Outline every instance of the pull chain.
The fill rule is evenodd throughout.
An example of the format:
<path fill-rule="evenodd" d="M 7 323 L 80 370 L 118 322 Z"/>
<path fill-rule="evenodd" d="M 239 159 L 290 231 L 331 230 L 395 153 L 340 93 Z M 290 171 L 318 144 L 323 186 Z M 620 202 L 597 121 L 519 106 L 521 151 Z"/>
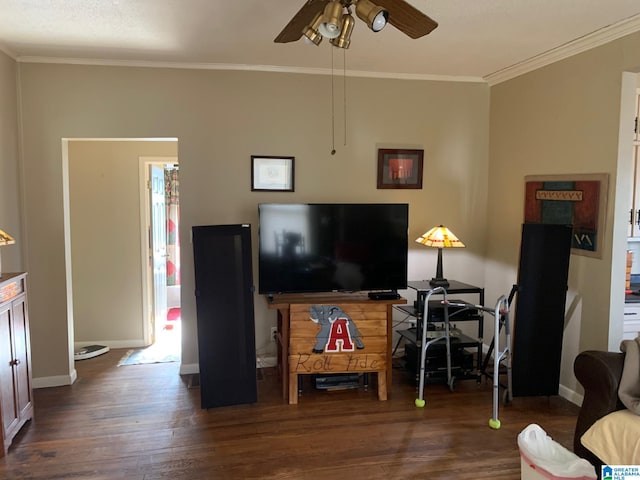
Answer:
<path fill-rule="evenodd" d="M 331 101 L 332 123 L 332 146 L 331 155 L 335 155 L 336 152 L 335 147 L 335 107 L 334 102 L 335 104 L 334 81 L 334 57 L 333 48 L 330 48 L 331 52 Z"/>
<path fill-rule="evenodd" d="M 347 144 L 347 95 L 346 66 L 346 49 L 343 49 L 343 91 L 344 99 L 343 97 L 344 119 L 344 146 L 348 145 Z"/>

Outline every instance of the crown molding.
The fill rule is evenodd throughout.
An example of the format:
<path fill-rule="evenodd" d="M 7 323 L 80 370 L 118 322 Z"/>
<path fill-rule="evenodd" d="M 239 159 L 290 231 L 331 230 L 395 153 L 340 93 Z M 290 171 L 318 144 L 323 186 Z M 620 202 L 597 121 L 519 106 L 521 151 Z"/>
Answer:
<path fill-rule="evenodd" d="M 0 44 L 0 51 L 2 52 L 11 58 L 15 61 L 18 61 L 18 57 L 9 49 L 4 45 Z"/>
<path fill-rule="evenodd" d="M 640 30 L 640 13 L 624 20 L 600 29 L 596 31 L 526 60 L 492 73 L 483 77 L 488 84 L 492 86 L 567 58 L 610 42 L 636 32 Z"/>
<path fill-rule="evenodd" d="M 640 13 L 603 28 L 523 61 L 489 74 L 483 77 L 448 75 L 417 74 L 390 72 L 377 72 L 348 70 L 340 73 L 350 77 L 428 81 L 464 82 L 481 83 L 491 86 L 501 83 L 572 56 L 605 44 L 630 34 L 640 31 Z M 135 61 L 98 59 L 62 58 L 31 56 L 17 56 L 1 44 L 0 50 L 19 63 L 39 63 L 81 65 L 156 68 L 246 71 L 322 75 L 331 75 L 336 72 L 330 69 L 261 65 L 165 62 Z"/>
<path fill-rule="evenodd" d="M 263 65 L 228 64 L 188 63 L 160 62 L 113 60 L 99 59 L 65 58 L 30 56 L 24 56 L 17 59 L 18 63 L 35 63 L 104 66 L 132 67 L 153 68 L 189 69 L 234 71 L 250 71 L 320 75 L 345 74 L 350 77 L 358 77 L 407 80 L 461 82 L 486 83 L 482 77 L 469 76 L 440 75 L 361 71 L 351 70 L 344 71 L 335 69 L 311 68 Z"/>

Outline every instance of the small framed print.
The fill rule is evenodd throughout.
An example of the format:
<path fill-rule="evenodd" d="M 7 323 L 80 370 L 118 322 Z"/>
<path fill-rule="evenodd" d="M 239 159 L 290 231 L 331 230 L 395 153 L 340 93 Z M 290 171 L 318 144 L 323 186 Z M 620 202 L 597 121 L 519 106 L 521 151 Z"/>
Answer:
<path fill-rule="evenodd" d="M 251 156 L 251 191 L 281 191 L 294 192 L 294 165 L 295 157 L 256 156 Z"/>
<path fill-rule="evenodd" d="M 377 189 L 422 189 L 423 167 L 424 150 L 396 149 L 378 149 L 378 156 Z"/>

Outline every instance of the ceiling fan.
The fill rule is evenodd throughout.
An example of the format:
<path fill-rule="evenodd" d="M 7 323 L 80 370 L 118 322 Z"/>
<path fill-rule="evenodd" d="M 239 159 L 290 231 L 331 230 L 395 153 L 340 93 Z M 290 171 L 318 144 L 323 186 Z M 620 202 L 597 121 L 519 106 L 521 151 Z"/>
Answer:
<path fill-rule="evenodd" d="M 356 15 L 367 24 L 369 28 L 375 32 L 380 31 L 389 23 L 413 39 L 421 37 L 429 33 L 437 27 L 438 23 L 412 6 L 404 0 L 307 0 L 303 6 L 289 22 L 275 39 L 275 43 L 286 43 L 296 41 L 304 36 L 307 41 L 319 45 L 323 38 L 328 38 L 333 46 L 341 48 L 348 48 L 355 21 L 351 14 L 354 6 Z"/>

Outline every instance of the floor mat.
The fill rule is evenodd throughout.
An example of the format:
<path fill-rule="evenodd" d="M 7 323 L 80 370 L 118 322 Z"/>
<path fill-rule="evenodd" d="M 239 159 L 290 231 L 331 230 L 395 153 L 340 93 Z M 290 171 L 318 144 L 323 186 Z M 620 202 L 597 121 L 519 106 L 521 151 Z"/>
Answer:
<path fill-rule="evenodd" d="M 127 351 L 118 363 L 118 366 L 122 366 L 157 363 L 178 362 L 180 358 L 179 354 L 168 352 L 166 350 L 155 348 L 153 345 L 146 348 Z"/>

